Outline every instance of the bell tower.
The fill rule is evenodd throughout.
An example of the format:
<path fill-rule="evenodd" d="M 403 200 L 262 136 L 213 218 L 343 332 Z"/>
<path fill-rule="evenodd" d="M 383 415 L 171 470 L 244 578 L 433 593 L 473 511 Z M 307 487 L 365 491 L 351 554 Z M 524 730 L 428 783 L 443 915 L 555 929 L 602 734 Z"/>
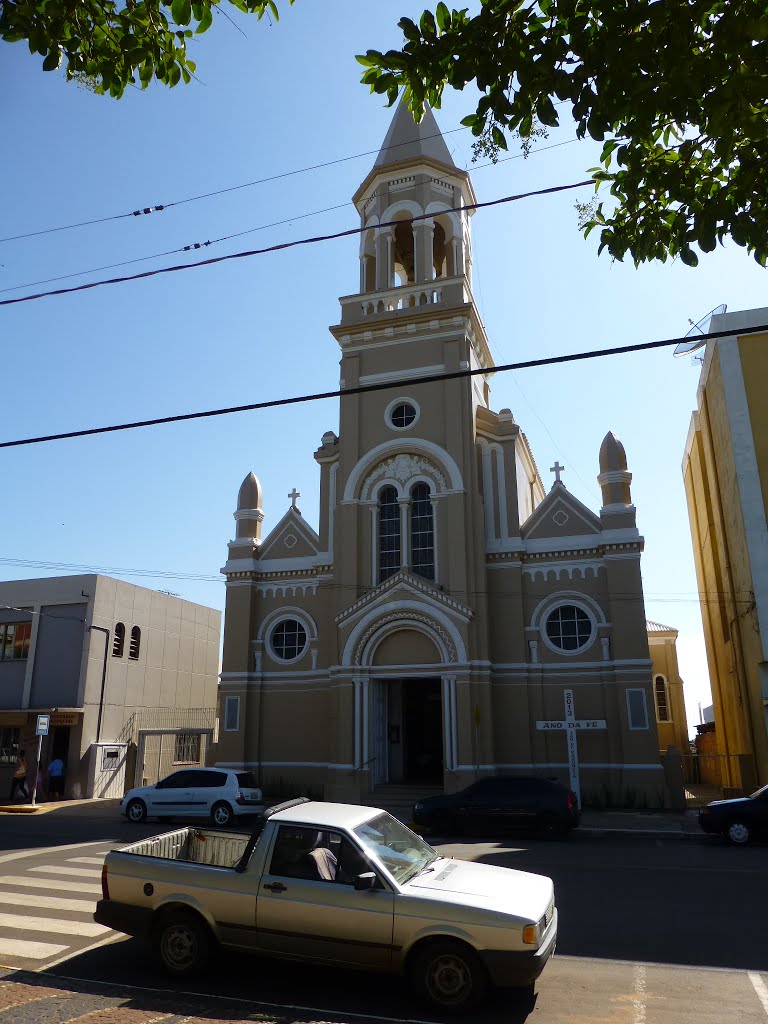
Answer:
<path fill-rule="evenodd" d="M 341 298 L 341 321 L 330 329 L 341 349 L 340 388 L 374 385 L 378 389 L 341 398 L 336 490 L 335 541 L 338 573 L 362 587 L 376 586 L 398 571 L 414 573 L 441 587 L 476 593 L 485 586 L 473 578 L 484 562 L 482 506 L 471 498 L 479 493 L 475 428 L 478 406 L 487 409 L 493 361 L 471 290 L 471 205 L 477 201 L 468 173 L 456 166 L 430 109 L 418 125 L 405 104 L 399 104 L 377 158 L 352 199 L 360 217 L 359 292 Z M 455 373 L 470 369 L 480 371 L 475 375 L 428 383 L 410 383 L 414 378 Z M 419 529 L 435 541 L 425 554 Z"/>

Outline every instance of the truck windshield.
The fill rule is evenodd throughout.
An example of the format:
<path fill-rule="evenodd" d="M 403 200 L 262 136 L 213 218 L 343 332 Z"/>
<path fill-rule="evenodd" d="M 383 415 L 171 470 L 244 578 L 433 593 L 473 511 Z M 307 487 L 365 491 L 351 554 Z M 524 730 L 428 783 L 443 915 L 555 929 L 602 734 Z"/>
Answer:
<path fill-rule="evenodd" d="M 366 851 L 381 862 L 399 884 L 405 883 L 441 857 L 417 835 L 403 825 L 388 813 L 384 812 L 353 830 Z"/>

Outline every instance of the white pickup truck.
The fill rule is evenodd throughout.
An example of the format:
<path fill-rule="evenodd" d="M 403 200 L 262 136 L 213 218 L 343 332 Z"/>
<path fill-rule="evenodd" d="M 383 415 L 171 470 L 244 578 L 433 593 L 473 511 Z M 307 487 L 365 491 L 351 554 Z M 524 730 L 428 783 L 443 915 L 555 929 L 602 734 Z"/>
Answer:
<path fill-rule="evenodd" d="M 295 800 L 267 810 L 253 835 L 187 827 L 108 853 L 102 871 L 103 896 L 94 915 L 97 922 L 127 934 L 149 937 L 164 968 L 178 976 L 199 974 L 217 946 L 314 962 L 408 975 L 421 999 L 444 1010 L 466 1010 L 482 997 L 489 983 L 504 987 L 530 988 L 556 947 L 557 917 L 552 879 L 532 873 L 444 858 L 387 812 L 364 806 Z"/>

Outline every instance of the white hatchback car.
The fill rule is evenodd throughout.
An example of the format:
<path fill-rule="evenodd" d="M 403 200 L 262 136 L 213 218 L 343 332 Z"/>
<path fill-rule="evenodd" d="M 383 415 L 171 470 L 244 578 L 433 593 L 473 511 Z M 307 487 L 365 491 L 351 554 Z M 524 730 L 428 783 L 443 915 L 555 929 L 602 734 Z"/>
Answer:
<path fill-rule="evenodd" d="M 215 768 L 197 767 L 179 770 L 153 785 L 131 789 L 122 799 L 120 811 L 130 822 L 139 823 L 150 817 L 174 817 L 179 818 L 202 817 L 209 818 L 218 826 L 228 826 L 236 816 L 259 814 L 263 811 L 262 793 L 252 772 Z"/>

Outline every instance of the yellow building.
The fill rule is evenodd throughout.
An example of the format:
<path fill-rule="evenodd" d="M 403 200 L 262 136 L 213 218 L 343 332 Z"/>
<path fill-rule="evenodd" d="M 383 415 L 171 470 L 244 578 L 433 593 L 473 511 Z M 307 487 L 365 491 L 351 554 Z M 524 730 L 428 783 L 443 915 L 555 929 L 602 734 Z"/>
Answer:
<path fill-rule="evenodd" d="M 682 679 L 679 672 L 676 645 L 678 631 L 672 627 L 648 620 L 646 626 L 652 667 L 654 700 L 660 752 L 665 753 L 670 744 L 684 754 L 689 753 L 689 738 Z"/>
<path fill-rule="evenodd" d="M 707 342 L 698 391 L 698 409 L 693 415 L 683 461 L 683 468 L 711 682 L 719 755 L 730 755 L 723 767 L 730 773 L 730 785 L 746 790 L 768 780 L 768 531 L 766 527 L 766 494 L 768 490 L 768 403 L 764 392 L 768 376 L 768 333 L 745 333 L 768 322 L 768 308 L 713 316 L 710 331 L 732 330 L 732 335 Z"/>

